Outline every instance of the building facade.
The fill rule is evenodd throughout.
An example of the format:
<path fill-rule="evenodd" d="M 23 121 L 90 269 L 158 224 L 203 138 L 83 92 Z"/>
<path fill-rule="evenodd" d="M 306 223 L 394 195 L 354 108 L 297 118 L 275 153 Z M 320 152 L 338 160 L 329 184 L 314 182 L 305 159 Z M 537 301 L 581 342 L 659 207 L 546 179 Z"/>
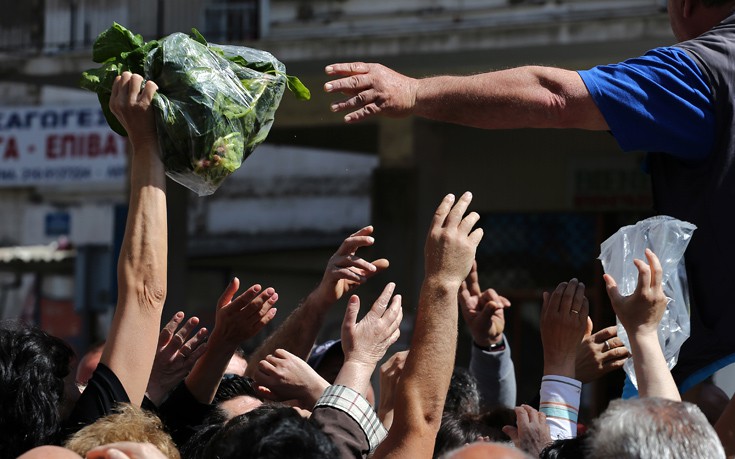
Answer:
<path fill-rule="evenodd" d="M 375 257 L 389 257 L 392 268 L 360 293 L 371 300 L 386 281 L 397 281 L 409 313 L 415 305 L 422 275 L 423 239 L 433 210 L 444 193 L 474 192 L 473 209 L 481 213 L 486 235 L 478 254 L 483 285 L 495 288 L 513 300 L 507 329 L 518 363 L 523 399 L 535 389 L 538 310 L 542 291 L 574 276 L 588 284 L 597 329 L 611 322 L 597 258 L 600 242 L 621 226 L 649 215 L 651 202 L 647 176 L 640 171 L 641 155 L 623 155 L 608 133 L 546 130 L 484 131 L 411 118 L 398 120 L 377 119 L 349 126 L 327 108 L 334 98 L 323 93 L 324 66 L 339 61 L 377 61 L 411 76 L 475 73 L 527 64 L 583 69 L 636 56 L 651 48 L 673 43 L 663 0 L 257 0 L 247 1 L 205 0 L 36 0 L 8 5 L 10 13 L 0 18 L 0 104 L 6 112 L 27 107 L 94 107 L 95 97 L 75 90 L 80 72 L 91 67 L 90 50 L 95 36 L 115 20 L 148 39 L 196 27 L 212 42 L 245 45 L 270 51 L 312 90 L 312 100 L 305 104 L 285 95 L 267 143 L 213 196 L 202 199 L 172 186 L 172 233 L 181 228 L 173 245 L 171 302 L 211 320 L 214 302 L 229 276 L 274 285 L 281 293 L 282 316 L 319 281 L 325 262 L 344 237 L 367 223 L 376 226 Z M 5 245 L 43 244 L 59 238 L 58 231 L 47 231 L 47 219 L 70 217 L 66 235 L 76 247 L 100 247 L 113 260 L 118 210 L 126 202 L 124 176 L 92 184 L 0 183 L 0 212 L 16 217 L 0 223 L 0 241 Z M 75 304 L 79 311 L 109 307 L 115 288 L 110 281 L 105 306 Z M 85 287 L 84 273 L 76 269 L 76 292 Z M 341 311 L 336 311 L 331 330 L 337 330 Z M 5 129 L 0 136 L 11 137 L 14 131 Z M 6 145 L 0 138 L 0 160 Z"/>

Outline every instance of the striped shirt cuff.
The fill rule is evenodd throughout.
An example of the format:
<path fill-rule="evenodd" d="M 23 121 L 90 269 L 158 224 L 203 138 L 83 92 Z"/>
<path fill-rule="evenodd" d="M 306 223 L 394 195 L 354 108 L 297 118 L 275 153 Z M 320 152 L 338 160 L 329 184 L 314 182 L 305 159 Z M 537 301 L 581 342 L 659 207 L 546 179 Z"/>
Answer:
<path fill-rule="evenodd" d="M 384 440 L 388 433 L 378 418 L 378 417 L 371 405 L 362 395 L 348 387 L 340 385 L 332 385 L 327 388 L 317 402 L 315 408 L 321 406 L 327 406 L 344 412 L 356 421 L 367 437 L 371 453 Z"/>
<path fill-rule="evenodd" d="M 572 438 L 576 436 L 582 383 L 574 379 L 562 376 L 548 375 L 542 378 L 540 397 L 540 411 L 546 415 L 552 438 L 559 439 Z"/>

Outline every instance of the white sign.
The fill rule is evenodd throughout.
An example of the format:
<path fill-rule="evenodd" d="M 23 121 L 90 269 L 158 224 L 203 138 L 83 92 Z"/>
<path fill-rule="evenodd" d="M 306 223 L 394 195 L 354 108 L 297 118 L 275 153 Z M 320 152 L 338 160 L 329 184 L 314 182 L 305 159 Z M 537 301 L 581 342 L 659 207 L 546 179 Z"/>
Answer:
<path fill-rule="evenodd" d="M 99 106 L 59 107 L 38 106 L 0 108 L 0 187 L 9 187 L 74 183 L 109 182 L 124 181 L 126 174 L 126 140 L 110 129 Z"/>

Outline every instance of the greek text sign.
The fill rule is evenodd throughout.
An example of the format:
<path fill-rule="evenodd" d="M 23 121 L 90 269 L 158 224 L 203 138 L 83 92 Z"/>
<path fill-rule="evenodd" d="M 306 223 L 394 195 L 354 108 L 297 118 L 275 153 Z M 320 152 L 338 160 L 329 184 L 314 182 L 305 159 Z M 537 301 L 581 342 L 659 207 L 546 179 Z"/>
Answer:
<path fill-rule="evenodd" d="M 126 174 L 126 140 L 112 131 L 107 124 L 99 106 L 64 107 L 0 107 L 0 187 L 9 187 L 74 183 L 109 182 L 124 181 Z"/>

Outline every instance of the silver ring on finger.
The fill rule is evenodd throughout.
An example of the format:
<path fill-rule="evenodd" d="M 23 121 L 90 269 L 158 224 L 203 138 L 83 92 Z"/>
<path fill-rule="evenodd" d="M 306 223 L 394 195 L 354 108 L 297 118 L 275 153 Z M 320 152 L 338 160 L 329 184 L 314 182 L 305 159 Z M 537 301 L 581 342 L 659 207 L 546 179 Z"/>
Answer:
<path fill-rule="evenodd" d="M 612 345 L 611 347 L 609 340 L 606 340 L 605 343 L 605 351 L 608 351 L 612 349 Z"/>

